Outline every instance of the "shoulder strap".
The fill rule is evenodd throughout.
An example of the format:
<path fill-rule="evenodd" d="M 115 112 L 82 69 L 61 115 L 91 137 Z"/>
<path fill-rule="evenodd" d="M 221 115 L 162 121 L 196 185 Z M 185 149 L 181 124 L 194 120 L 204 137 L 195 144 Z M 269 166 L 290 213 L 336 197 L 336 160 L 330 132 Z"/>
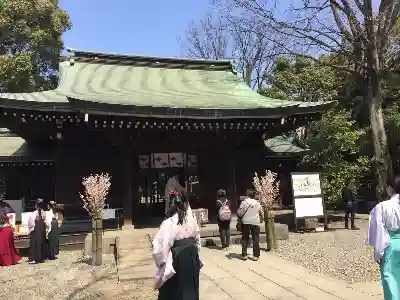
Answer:
<path fill-rule="evenodd" d="M 246 209 L 243 214 L 242 218 L 243 218 L 251 206 L 248 202 L 248 205 Z M 244 199 L 244 201 L 245 201 L 245 200 Z"/>

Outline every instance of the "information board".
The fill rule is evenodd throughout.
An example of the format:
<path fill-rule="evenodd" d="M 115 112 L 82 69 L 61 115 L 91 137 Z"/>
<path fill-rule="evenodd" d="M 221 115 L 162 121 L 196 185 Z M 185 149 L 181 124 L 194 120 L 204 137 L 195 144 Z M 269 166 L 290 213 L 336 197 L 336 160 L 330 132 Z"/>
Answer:
<path fill-rule="evenodd" d="M 295 211 L 295 217 L 298 218 L 322 216 L 324 215 L 324 208 L 323 201 L 322 197 L 309 197 L 305 198 L 296 198 L 294 199 Z"/>
<path fill-rule="evenodd" d="M 320 175 L 319 173 L 293 173 L 291 174 L 292 180 L 292 185 L 293 195 L 294 197 L 305 196 L 318 196 L 322 194 L 321 190 Z"/>
<path fill-rule="evenodd" d="M 327 221 L 323 196 L 321 186 L 320 173 L 312 172 L 308 173 L 304 172 L 291 173 L 292 192 L 294 204 L 293 206 L 296 230 L 298 229 L 297 219 L 301 218 L 324 217 L 325 228 L 327 228 Z"/>

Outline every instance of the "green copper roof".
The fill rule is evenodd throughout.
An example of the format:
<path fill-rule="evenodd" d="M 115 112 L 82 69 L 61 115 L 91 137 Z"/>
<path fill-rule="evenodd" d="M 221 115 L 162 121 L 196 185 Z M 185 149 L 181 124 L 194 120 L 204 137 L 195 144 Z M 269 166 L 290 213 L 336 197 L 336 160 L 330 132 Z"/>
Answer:
<path fill-rule="evenodd" d="M 0 129 L 0 162 L 5 162 L 38 161 L 51 161 L 54 157 L 52 152 L 48 149 L 43 149 L 43 147 L 33 147 L 29 144 L 22 138 L 11 134 L 7 131 Z"/>
<path fill-rule="evenodd" d="M 111 105 L 164 108 L 238 110 L 289 108 L 312 108 L 322 111 L 326 109 L 327 103 L 308 103 L 273 99 L 265 97 L 250 89 L 236 73 L 230 61 L 212 61 L 118 55 L 75 51 L 71 59 L 60 64 L 60 74 L 59 85 L 55 90 L 32 93 L 0 94 L 0 105 L 7 106 L 8 103 L 19 101 L 51 105 L 67 105 L 72 100 Z"/>
<path fill-rule="evenodd" d="M 297 143 L 296 139 L 292 136 L 284 135 L 281 136 L 277 136 L 266 140 L 264 142 L 265 147 L 271 152 L 278 155 L 303 154 L 302 153 L 308 152 L 308 149 L 303 147 Z"/>

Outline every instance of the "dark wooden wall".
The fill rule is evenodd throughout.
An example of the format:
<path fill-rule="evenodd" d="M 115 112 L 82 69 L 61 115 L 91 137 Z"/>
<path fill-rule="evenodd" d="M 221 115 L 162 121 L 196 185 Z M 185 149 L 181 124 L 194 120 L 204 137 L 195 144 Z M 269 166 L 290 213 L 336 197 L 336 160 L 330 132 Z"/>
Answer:
<path fill-rule="evenodd" d="M 245 134 L 206 132 L 180 132 L 176 131 L 166 132 L 150 132 L 132 131 L 128 132 L 109 130 L 93 130 L 78 128 L 64 131 L 61 139 L 56 142 L 56 159 L 53 169 L 54 181 L 47 189 L 54 197 L 46 196 L 54 199 L 58 203 L 63 204 L 70 208 L 67 216 L 80 217 L 86 215 L 79 193 L 83 192 L 82 178 L 91 174 L 104 172 L 110 174 L 112 178 L 112 186 L 107 202 L 111 207 L 122 208 L 135 218 L 143 214 L 139 205 L 140 199 L 136 188 L 140 182 L 140 170 L 138 164 L 138 154 L 174 152 L 183 152 L 196 154 L 198 159 L 197 175 L 199 179 L 201 207 L 209 209 L 211 219 L 214 218 L 215 203 L 217 190 L 221 188 L 226 189 L 234 205 L 247 188 L 251 187 L 254 172 L 259 172 L 262 167 L 263 147 L 260 136 L 255 134 Z"/>

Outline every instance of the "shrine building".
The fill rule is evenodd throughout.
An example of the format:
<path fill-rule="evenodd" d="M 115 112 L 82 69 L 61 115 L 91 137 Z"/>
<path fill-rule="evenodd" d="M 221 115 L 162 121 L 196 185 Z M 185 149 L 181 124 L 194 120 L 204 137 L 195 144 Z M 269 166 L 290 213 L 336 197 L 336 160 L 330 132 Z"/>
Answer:
<path fill-rule="evenodd" d="M 112 178 L 111 190 L 106 203 L 111 207 L 123 209 L 125 224 L 137 224 L 149 218 L 162 215 L 164 208 L 164 188 L 168 177 L 180 170 L 184 176 L 184 181 L 190 188 L 190 200 L 194 208 L 205 208 L 214 211 L 217 190 L 223 188 L 227 190 L 229 199 L 237 199 L 247 188 L 252 187 L 253 172 L 263 172 L 265 168 L 265 140 L 288 132 L 319 118 L 332 104 L 319 102 L 312 103 L 278 100 L 262 96 L 247 86 L 230 61 L 224 60 L 217 61 L 120 55 L 69 50 L 71 55 L 67 61 L 61 62 L 58 87 L 53 90 L 30 93 L 0 93 L 0 126 L 10 130 L 0 133 L 0 172 L 4 179 L 5 199 L 19 199 L 23 197 L 28 201 L 41 197 L 48 201 L 53 200 L 70 208 L 70 214 L 84 214 L 79 194 L 83 189 L 81 182 L 83 177 L 95 173 L 109 173 Z"/>

